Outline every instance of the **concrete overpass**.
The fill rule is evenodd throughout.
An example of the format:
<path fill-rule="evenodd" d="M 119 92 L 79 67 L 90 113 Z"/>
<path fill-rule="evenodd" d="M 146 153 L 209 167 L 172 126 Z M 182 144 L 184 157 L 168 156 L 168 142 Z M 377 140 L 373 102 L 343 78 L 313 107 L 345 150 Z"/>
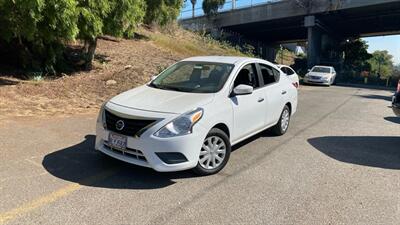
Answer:
<path fill-rule="evenodd" d="M 204 16 L 181 20 L 181 24 L 185 27 L 191 29 L 224 29 L 238 33 L 249 39 L 260 41 L 264 43 L 273 44 L 285 42 L 290 42 L 307 41 L 308 66 L 322 63 L 331 64 L 338 63 L 342 57 L 342 55 L 338 48 L 339 43 L 351 37 L 361 37 L 385 35 L 400 34 L 400 0 L 300 0 L 301 4 L 293 0 L 283 0 L 283 1 L 223 12 L 218 14 L 212 18 L 208 18 Z"/>

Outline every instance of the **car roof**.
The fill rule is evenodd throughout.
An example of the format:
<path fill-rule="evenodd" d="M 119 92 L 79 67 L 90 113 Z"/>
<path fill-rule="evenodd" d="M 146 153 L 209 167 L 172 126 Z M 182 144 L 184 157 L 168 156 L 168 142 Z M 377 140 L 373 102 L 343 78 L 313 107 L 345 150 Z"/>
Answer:
<path fill-rule="evenodd" d="M 197 57 L 193 57 L 187 58 L 181 61 L 190 61 L 209 62 L 223 63 L 232 64 L 239 64 L 246 61 L 259 61 L 262 59 L 253 58 L 249 57 L 245 57 L 227 56 L 195 56 Z"/>

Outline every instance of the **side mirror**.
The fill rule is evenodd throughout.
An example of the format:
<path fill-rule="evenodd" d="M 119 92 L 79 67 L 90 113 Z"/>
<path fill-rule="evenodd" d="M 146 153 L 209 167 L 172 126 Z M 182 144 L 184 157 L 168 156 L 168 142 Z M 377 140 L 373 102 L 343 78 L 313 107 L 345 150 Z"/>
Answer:
<path fill-rule="evenodd" d="M 253 92 L 254 88 L 252 86 L 248 85 L 241 84 L 237 86 L 233 89 L 233 94 L 236 95 L 244 95 L 251 94 Z"/>

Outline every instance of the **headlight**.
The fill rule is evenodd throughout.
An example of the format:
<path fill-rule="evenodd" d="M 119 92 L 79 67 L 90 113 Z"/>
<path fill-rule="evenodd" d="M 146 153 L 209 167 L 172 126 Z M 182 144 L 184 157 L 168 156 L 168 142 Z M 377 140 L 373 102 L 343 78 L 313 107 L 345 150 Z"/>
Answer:
<path fill-rule="evenodd" d="M 108 102 L 104 102 L 106 103 L 103 103 L 100 109 L 97 121 L 98 123 L 102 123 L 103 128 L 105 129 L 107 128 L 105 114 L 105 104 Z"/>
<path fill-rule="evenodd" d="M 167 124 L 155 133 L 153 134 L 157 137 L 164 138 L 179 136 L 180 136 L 192 133 L 192 129 L 195 124 L 202 118 L 203 113 L 203 109 L 202 108 L 198 108 L 190 112 L 183 114 L 177 118 Z"/>

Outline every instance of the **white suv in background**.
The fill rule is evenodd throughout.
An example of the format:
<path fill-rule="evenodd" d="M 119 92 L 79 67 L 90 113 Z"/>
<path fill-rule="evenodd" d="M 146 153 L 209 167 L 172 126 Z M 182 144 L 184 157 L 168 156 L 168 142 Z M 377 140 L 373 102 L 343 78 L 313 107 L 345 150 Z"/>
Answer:
<path fill-rule="evenodd" d="M 267 61 L 253 58 L 208 56 L 188 58 L 171 66 L 147 84 L 125 92 L 109 100 L 102 106 L 97 122 L 95 148 L 103 153 L 115 158 L 129 163 L 152 168 L 158 171 L 179 171 L 193 168 L 196 173 L 203 175 L 212 174 L 221 170 L 226 164 L 230 156 L 231 146 L 271 126 L 277 135 L 283 135 L 288 129 L 291 116 L 296 112 L 297 104 L 297 90 L 287 76 L 282 74 L 275 65 Z"/>
<path fill-rule="evenodd" d="M 314 84 L 319 84 L 326 85 L 330 86 L 331 85 L 335 82 L 336 74 L 334 67 L 328 66 L 321 66 L 317 65 L 319 66 L 314 66 L 305 76 L 303 79 L 304 84 L 305 83 Z"/>
<path fill-rule="evenodd" d="M 287 75 L 288 78 L 292 81 L 293 85 L 297 86 L 295 87 L 298 88 L 299 88 L 299 79 L 298 75 L 291 67 L 284 65 L 277 65 L 283 73 Z"/>

